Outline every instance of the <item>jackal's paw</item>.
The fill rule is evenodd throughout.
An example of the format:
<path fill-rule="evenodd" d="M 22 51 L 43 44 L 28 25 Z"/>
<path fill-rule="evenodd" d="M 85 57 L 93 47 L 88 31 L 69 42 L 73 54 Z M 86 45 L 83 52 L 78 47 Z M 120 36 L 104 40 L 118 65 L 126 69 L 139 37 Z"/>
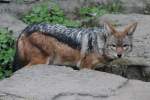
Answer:
<path fill-rule="evenodd" d="M 102 63 L 97 64 L 96 67 L 95 65 L 93 69 L 102 71 L 105 67 L 106 65 Z"/>
<path fill-rule="evenodd" d="M 120 76 L 125 76 L 126 75 L 128 66 L 124 65 L 112 65 L 111 67 L 111 71 L 113 74 L 122 75 Z"/>

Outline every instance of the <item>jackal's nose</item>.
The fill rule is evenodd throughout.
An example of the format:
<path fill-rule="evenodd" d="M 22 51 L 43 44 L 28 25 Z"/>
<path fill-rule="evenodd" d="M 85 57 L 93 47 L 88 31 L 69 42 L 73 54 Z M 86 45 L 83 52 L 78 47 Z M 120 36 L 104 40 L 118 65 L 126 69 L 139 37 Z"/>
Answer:
<path fill-rule="evenodd" d="M 122 47 L 117 47 L 116 49 L 118 58 L 121 58 L 122 57 L 123 49 Z"/>
<path fill-rule="evenodd" d="M 117 54 L 118 58 L 121 58 L 123 56 L 121 54 Z"/>

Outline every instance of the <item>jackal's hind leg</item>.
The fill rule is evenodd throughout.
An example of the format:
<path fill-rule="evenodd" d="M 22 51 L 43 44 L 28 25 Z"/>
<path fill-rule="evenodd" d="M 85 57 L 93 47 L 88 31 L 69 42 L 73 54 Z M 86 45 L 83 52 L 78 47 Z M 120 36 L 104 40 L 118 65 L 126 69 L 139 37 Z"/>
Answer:
<path fill-rule="evenodd" d="M 49 64 L 49 57 L 45 57 L 41 56 L 40 58 L 38 55 L 37 59 L 35 56 L 35 58 L 31 58 L 30 62 L 24 67 L 29 67 L 33 65 L 42 64 Z"/>
<path fill-rule="evenodd" d="M 53 54 L 51 54 L 51 55 L 46 53 L 43 51 L 42 51 L 35 47 L 36 48 L 32 48 L 31 52 L 30 50 L 30 55 L 27 56 L 31 56 L 27 58 L 29 58 L 28 64 L 26 66 L 30 67 L 30 66 L 38 64 L 49 64 L 54 61 L 52 61 L 53 59 Z"/>

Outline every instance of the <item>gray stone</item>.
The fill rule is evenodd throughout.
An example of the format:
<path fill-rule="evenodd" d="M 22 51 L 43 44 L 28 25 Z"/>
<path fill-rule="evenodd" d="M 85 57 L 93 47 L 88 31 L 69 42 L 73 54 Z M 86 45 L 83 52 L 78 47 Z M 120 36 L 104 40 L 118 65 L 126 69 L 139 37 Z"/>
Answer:
<path fill-rule="evenodd" d="M 0 3 L 0 13 L 7 13 L 11 14 L 16 17 L 19 18 L 21 17 L 32 9 L 32 7 L 34 7 L 36 5 L 41 4 L 46 1 L 48 0 L 12 0 L 12 2 L 6 4 L 4 3 Z"/>
<path fill-rule="evenodd" d="M 123 12 L 126 13 L 144 13 L 145 9 L 147 5 L 147 2 L 144 0 L 120 0 L 122 4 L 121 3 L 123 10 Z"/>
<path fill-rule="evenodd" d="M 92 70 L 85 69 L 81 70 L 80 71 L 71 69 L 64 66 L 42 65 L 36 65 L 38 66 L 33 66 L 29 68 L 24 68 L 15 73 L 14 74 L 13 76 L 7 79 L 0 81 L 0 100 L 121 100 L 149 100 L 150 96 L 149 94 L 150 92 L 150 83 L 142 82 L 143 81 L 130 80 L 114 75 L 103 72 L 100 72 Z"/>
<path fill-rule="evenodd" d="M 0 15 L 0 27 L 9 28 L 7 29 L 13 31 L 13 35 L 16 37 L 18 37 L 20 33 L 27 25 L 23 23 L 23 22 L 8 14 L 3 13 L 1 14 Z"/>
<path fill-rule="evenodd" d="M 9 3 L 13 0 L 0 0 L 0 3 Z"/>
<path fill-rule="evenodd" d="M 14 16 L 19 18 L 24 14 L 29 11 L 30 11 L 33 5 L 34 4 L 24 4 L 20 3 L 22 4 L 16 3 L 11 2 L 13 3 L 4 4 L 0 4 L 0 11 L 1 15 L 3 13 L 8 13 Z"/>

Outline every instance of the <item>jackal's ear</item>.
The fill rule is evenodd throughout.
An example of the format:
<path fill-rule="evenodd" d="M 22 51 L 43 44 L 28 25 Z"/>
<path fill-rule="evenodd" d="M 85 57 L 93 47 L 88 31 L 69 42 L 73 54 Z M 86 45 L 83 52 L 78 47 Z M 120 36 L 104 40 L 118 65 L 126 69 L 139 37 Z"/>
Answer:
<path fill-rule="evenodd" d="M 136 28 L 138 23 L 137 22 L 133 22 L 135 23 L 130 24 L 125 28 L 124 33 L 128 35 L 133 35 L 134 32 Z"/>
<path fill-rule="evenodd" d="M 115 34 L 117 32 L 111 23 L 107 22 L 104 22 L 104 27 L 105 31 L 109 34 Z"/>

